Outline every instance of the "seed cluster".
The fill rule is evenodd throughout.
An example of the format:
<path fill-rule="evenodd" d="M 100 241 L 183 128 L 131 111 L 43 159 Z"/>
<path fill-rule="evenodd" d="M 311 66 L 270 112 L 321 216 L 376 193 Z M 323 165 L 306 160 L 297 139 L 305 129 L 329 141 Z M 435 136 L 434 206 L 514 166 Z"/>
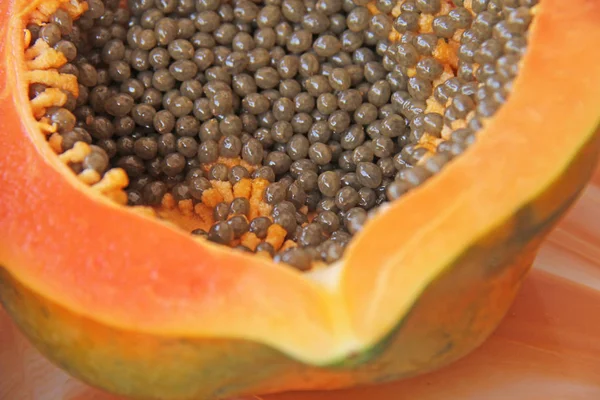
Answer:
<path fill-rule="evenodd" d="M 70 93 L 62 106 L 48 107 L 41 118 L 56 127 L 60 153 L 73 150 L 80 141 L 91 146 L 83 160 L 68 163 L 75 173 L 92 170 L 101 176 L 113 168 L 124 170 L 129 178 L 127 200 L 130 205 L 164 206 L 170 204 L 188 204 L 210 227 L 191 232 L 217 243 L 264 254 L 303 270 L 320 261 L 330 263 L 340 259 L 352 236 L 361 230 L 370 212 L 421 184 L 475 141 L 476 133 L 507 99 L 527 44 L 527 32 L 536 0 L 303 0 L 129 0 L 127 8 L 119 8 L 119 0 L 88 0 L 88 10 L 76 20 L 60 8 L 44 24 L 28 24 L 32 49 L 40 39 L 67 59 L 57 72 L 77 77 L 78 95 Z M 32 103 L 50 89 L 45 83 L 30 84 Z M 259 191 L 262 204 L 259 211 L 248 193 Z M 289 241 L 273 240 L 278 232 Z"/>

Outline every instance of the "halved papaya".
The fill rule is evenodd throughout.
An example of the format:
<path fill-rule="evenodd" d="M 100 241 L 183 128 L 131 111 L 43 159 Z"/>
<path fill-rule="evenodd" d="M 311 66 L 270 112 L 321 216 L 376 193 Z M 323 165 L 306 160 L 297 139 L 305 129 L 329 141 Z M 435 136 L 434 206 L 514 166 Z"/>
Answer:
<path fill-rule="evenodd" d="M 600 3 L 588 0 L 496 1 L 464 1 L 344 2 L 347 26 L 364 26 L 364 10 L 349 16 L 355 6 L 374 14 L 364 39 L 378 50 L 357 52 L 352 62 L 379 55 L 383 65 L 397 59 L 412 88 L 400 106 L 415 141 L 404 174 L 384 188 L 390 201 L 355 229 L 351 218 L 345 232 L 355 234 L 342 258 L 326 266 L 327 257 L 312 258 L 307 272 L 277 264 L 264 254 L 235 251 L 231 247 L 243 239 L 230 239 L 222 246 L 225 228 L 211 210 L 229 194 L 246 193 L 252 214 L 272 209 L 262 176 L 237 178 L 239 186 L 213 183 L 194 201 L 179 189 L 164 195 L 157 204 L 137 205 L 137 191 L 126 189 L 133 170 L 129 163 L 116 164 L 102 176 L 83 166 L 93 147 L 83 140 L 67 149 L 63 147 L 68 136 L 60 124 L 69 124 L 68 101 L 82 101 L 83 68 L 65 72 L 70 44 L 59 44 L 65 20 L 82 19 L 81 30 L 117 20 L 117 1 L 11 1 L 0 2 L 0 93 L 4 102 L 0 120 L 0 301 L 20 328 L 47 357 L 79 379 L 112 392 L 140 399 L 208 399 L 291 390 L 330 389 L 397 379 L 430 371 L 458 359 L 482 343 L 496 327 L 511 304 L 542 240 L 586 185 L 597 159 L 600 100 Z M 452 9 L 455 21 L 474 20 L 492 36 L 491 18 L 524 5 L 532 6 L 533 22 L 524 36 L 529 42 L 507 100 L 497 111 L 467 127 L 478 127 L 474 143 L 455 152 L 456 143 L 444 137 L 466 127 L 459 105 L 432 97 L 421 79 L 437 67 L 462 82 L 478 82 L 458 54 L 465 30 L 449 23 Z M 305 29 L 320 29 L 317 12 L 304 19 L 297 2 L 286 2 L 277 15 L 272 2 L 260 12 L 253 3 L 220 8 L 220 2 L 196 1 L 195 29 L 224 41 L 232 24 L 220 30 L 208 16 L 226 21 L 232 13 L 269 29 L 273 18 L 304 21 Z M 312 257 L 300 237 L 275 220 L 262 239 L 283 253 L 277 260 L 298 266 L 297 257 Z M 153 2 L 134 0 L 128 3 L 134 16 L 132 25 L 154 24 L 165 14 L 184 15 L 195 2 L 157 1 L 160 12 L 151 11 Z M 416 32 L 438 35 L 428 65 L 412 66 L 405 39 Z M 400 197 L 422 164 L 445 151 L 455 156 L 440 172 Z M 429 111 L 443 113 L 445 127 L 437 138 L 428 131 L 419 133 L 416 108 L 424 101 Z M 329 30 L 313 44 L 314 58 L 337 62 L 327 46 L 342 46 Z M 315 91 L 321 115 L 330 108 L 323 80 L 298 79 L 307 92 Z M 343 3 L 324 1 L 313 6 L 339 23 Z M 96 80 L 117 82 L 129 67 L 96 70 Z M 213 86 L 208 103 L 214 116 L 232 105 L 214 95 L 224 88 Z M 382 90 L 367 80 L 361 86 L 370 104 L 380 103 Z M 288 51 L 294 53 L 303 47 L 307 35 L 289 32 Z M 367 166 L 353 173 L 366 188 L 378 177 Z M 87 54 L 83 63 L 105 62 L 113 56 L 109 50 Z M 253 75 L 265 92 L 272 83 L 272 71 Z M 161 36 L 143 39 L 141 30 L 130 35 L 139 50 Z M 184 229 L 198 228 L 212 231 L 212 240 L 192 236 Z M 170 76 L 153 74 L 153 87 L 169 87 Z M 330 89 L 345 85 L 342 71 L 338 83 L 332 70 L 327 73 Z M 113 117 L 129 105 L 117 102 L 103 108 Z M 255 96 L 239 106 L 250 112 L 264 100 Z M 493 32 L 499 42 L 512 35 L 509 26 Z M 357 126 L 369 119 L 367 107 L 353 117 Z M 364 76 L 376 76 L 379 67 L 366 63 Z M 182 63 L 169 72 L 176 78 L 187 74 Z M 229 166 L 243 165 L 238 152 L 228 159 Z M 316 217 L 306 206 L 302 225 Z M 481 61 L 495 52 L 492 45 L 478 56 Z M 172 35 L 184 35 L 187 22 L 183 22 Z M 284 124 L 270 133 L 286 136 Z M 345 198 L 336 203 L 348 217 Z M 104 46 L 100 27 L 93 38 Z M 398 17 L 392 31 L 388 14 Z M 127 40 L 117 28 L 110 35 Z M 237 145 L 223 145 L 222 156 Z M 267 29 L 254 41 L 264 43 Z M 229 74 L 238 74 L 236 60 Z M 185 52 L 184 44 L 170 55 Z M 272 158 L 265 165 L 279 168 Z M 312 161 L 323 161 L 322 151 Z M 425 155 L 416 160 L 419 147 Z M 288 199 L 298 200 L 288 189 Z M 100 136 L 92 138 L 98 148 Z"/>

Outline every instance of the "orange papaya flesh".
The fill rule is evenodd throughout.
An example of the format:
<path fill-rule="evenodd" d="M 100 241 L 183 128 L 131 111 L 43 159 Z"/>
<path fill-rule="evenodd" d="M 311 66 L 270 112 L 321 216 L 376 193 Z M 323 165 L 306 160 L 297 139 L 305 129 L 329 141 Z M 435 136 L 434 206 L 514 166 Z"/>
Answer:
<path fill-rule="evenodd" d="M 20 66 L 9 55 L 20 54 L 21 21 L 5 20 L 23 4 L 6 2 L 2 6 L 3 67 L 0 71 L 0 87 L 6 101 L 0 132 L 6 156 L 0 162 L 0 186 L 12 188 L 0 194 L 0 262 L 3 266 L 0 296 L 4 305 L 26 333 L 50 357 L 81 378 L 109 390 L 141 398 L 209 398 L 292 389 L 331 388 L 403 377 L 438 367 L 462 355 L 486 338 L 507 310 L 545 232 L 575 198 L 588 179 L 597 155 L 598 65 L 593 45 L 600 40 L 600 5 L 581 0 L 567 5 L 558 0 L 542 1 L 532 31 L 531 45 L 509 101 L 486 127 L 475 145 L 438 175 L 369 222 L 340 264 L 305 276 L 273 266 L 270 262 L 204 243 L 199 244 L 171 226 L 110 203 L 70 176 L 41 138 L 29 134 L 37 129 L 27 104 Z M 167 240 L 172 253 L 160 252 L 161 239 Z M 589 63 L 576 65 L 572 60 L 585 58 Z M 570 35 L 564 35 L 563 26 L 570 26 Z M 323 366 L 339 360 L 336 368 Z M 385 346 L 376 346 L 386 336 Z"/>

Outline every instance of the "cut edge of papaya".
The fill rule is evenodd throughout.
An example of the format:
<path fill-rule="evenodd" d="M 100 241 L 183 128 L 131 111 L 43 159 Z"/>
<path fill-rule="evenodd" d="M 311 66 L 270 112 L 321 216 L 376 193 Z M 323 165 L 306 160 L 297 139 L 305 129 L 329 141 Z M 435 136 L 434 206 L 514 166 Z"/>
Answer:
<path fill-rule="evenodd" d="M 224 247 L 194 240 L 184 231 L 103 199 L 79 182 L 57 158 L 39 132 L 29 106 L 22 73 L 22 38 L 23 20 L 9 17 L 23 2 L 4 2 L 0 16 L 6 39 L 0 46 L 6 68 L 0 72 L 0 88 L 7 102 L 4 116 L 0 121 L 0 136 L 8 156 L 0 160 L 0 185 L 15 189 L 0 193 L 0 261 L 19 282 L 56 304 L 111 326 L 159 335 L 244 338 L 269 345 L 307 363 L 325 364 L 375 344 L 403 319 L 424 289 L 472 245 L 492 231 L 502 237 L 515 233 L 493 230 L 511 219 L 517 210 L 536 199 L 559 178 L 597 128 L 600 105 L 600 61 L 594 45 L 600 41 L 600 4 L 582 0 L 567 4 L 560 0 L 547 0 L 541 3 L 531 31 L 531 42 L 510 99 L 484 129 L 474 145 L 438 175 L 377 215 L 353 241 L 344 259 L 334 266 L 303 275 L 277 266 L 270 261 L 232 251 Z M 544 141 L 547 131 L 575 131 Z M 556 112 L 575 105 L 567 118 Z M 586 68 L 571 61 L 585 57 Z M 554 25 L 570 27 L 568 36 Z M 570 92 L 561 99 L 554 94 L 563 90 Z M 118 231 L 122 234 L 116 244 L 113 234 Z M 511 175 L 526 169 L 528 173 L 518 176 Z M 441 202 L 439 191 L 447 197 Z"/>

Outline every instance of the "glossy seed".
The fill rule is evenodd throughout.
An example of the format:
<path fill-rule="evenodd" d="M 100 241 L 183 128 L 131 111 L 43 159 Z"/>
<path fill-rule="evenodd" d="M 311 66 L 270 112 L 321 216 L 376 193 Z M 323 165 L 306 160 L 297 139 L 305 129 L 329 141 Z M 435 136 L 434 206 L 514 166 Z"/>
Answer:
<path fill-rule="evenodd" d="M 223 196 L 231 183 L 233 196 L 213 207 L 215 224 L 191 233 L 248 252 L 243 238 L 247 231 L 264 241 L 274 221 L 298 247 L 277 252 L 268 242 L 259 243 L 255 250 L 305 271 L 314 261 L 334 262 L 343 257 L 345 247 L 379 205 L 398 198 L 441 171 L 452 158 L 461 155 L 477 138 L 478 133 L 510 96 L 527 43 L 535 0 L 456 0 L 449 6 L 440 0 L 377 0 L 370 4 L 365 0 L 267 0 L 264 4 L 246 0 L 231 3 L 214 0 L 134 0 L 125 8 L 118 8 L 117 0 L 89 0 L 87 13 L 77 21 L 59 8 L 43 27 L 27 24 L 34 40 L 39 37 L 68 59 L 59 72 L 77 77 L 80 96 L 69 95 L 64 106 L 47 108 L 45 117 L 57 127 L 64 151 L 72 148 L 78 140 L 91 144 L 92 152 L 81 162 L 70 165 L 76 174 L 90 168 L 101 174 L 114 167 L 123 167 L 131 180 L 126 190 L 129 204 L 159 206 L 168 192 L 177 202 L 190 200 L 200 204 L 216 180 Z M 256 211 L 252 198 L 255 185 L 246 179 L 269 181 L 261 199 L 272 209 L 270 215 L 247 220 Z M 458 65 L 447 68 L 443 51 L 456 40 Z M 45 85 L 31 84 L 28 92 L 32 100 L 46 90 Z"/>

